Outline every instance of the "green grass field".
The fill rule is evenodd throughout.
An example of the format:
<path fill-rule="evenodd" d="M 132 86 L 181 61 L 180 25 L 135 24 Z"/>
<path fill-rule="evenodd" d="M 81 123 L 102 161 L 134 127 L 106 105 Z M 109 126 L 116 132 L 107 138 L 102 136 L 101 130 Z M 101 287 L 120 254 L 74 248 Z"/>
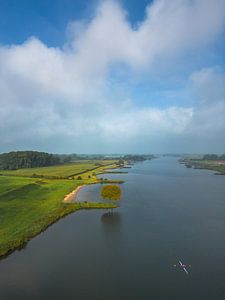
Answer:
<path fill-rule="evenodd" d="M 66 177 L 75 176 L 81 173 L 85 172 L 85 174 L 86 178 L 94 172 L 96 171 L 92 169 L 99 169 L 99 173 L 100 173 L 106 169 L 107 169 L 107 165 L 112 164 L 112 168 L 113 167 L 117 166 L 115 164 L 114 166 L 115 160 L 106 160 L 98 161 L 100 160 L 96 160 L 92 161 L 83 161 L 73 162 L 63 165 L 52 166 L 48 167 L 32 168 L 25 169 L 11 170 L 0 170 L 0 174 L 14 176 L 31 177 L 37 175 L 46 177 L 57 176 L 62 177 Z M 100 164 L 104 166 L 100 167 L 96 164 Z M 89 174 L 87 171 L 89 171 L 90 170 Z"/>
<path fill-rule="evenodd" d="M 103 172 L 108 166 L 101 166 L 95 169 L 95 175 L 90 169 L 96 167 L 95 162 L 86 161 L 88 162 L 74 163 L 66 165 L 42 168 L 28 169 L 24 169 L 6 172 L 0 171 L 4 175 L 0 176 L 0 256 L 5 254 L 21 246 L 34 236 L 43 230 L 48 226 L 63 216 L 82 208 L 112 208 L 116 205 L 112 203 L 63 203 L 64 197 L 78 186 L 84 184 L 89 184 L 99 182 L 96 175 Z M 81 174 L 82 180 L 35 178 L 29 177 L 35 172 L 43 175 L 47 177 L 52 175 L 63 176 L 69 176 L 80 173 L 86 171 L 86 173 Z M 113 161 L 101 161 L 105 165 L 111 163 L 110 168 L 116 166 Z"/>

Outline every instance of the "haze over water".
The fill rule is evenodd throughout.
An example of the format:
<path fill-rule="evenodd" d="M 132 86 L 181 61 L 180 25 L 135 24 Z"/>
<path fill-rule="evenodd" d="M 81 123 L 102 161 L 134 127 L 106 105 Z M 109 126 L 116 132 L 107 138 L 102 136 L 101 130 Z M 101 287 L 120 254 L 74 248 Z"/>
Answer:
<path fill-rule="evenodd" d="M 160 158 L 154 160 L 135 164 L 126 174 L 104 175 L 108 178 L 120 178 L 126 181 L 122 186 L 123 196 L 120 207 L 111 214 L 104 210 L 84 211 L 77 212 L 61 220 L 52 226 L 46 231 L 32 240 L 24 250 L 16 252 L 0 262 L 0 300 L 23 299 L 70 299 L 83 300 L 90 299 L 94 300 L 105 299 L 164 299 L 221 300 L 225 298 L 225 176 L 215 176 L 212 171 L 188 169 L 178 163 L 176 158 Z M 94 185 L 84 189 L 79 195 L 79 199 L 99 200 L 100 185 Z M 184 263 L 192 265 L 189 276 L 179 269 L 173 267 L 179 259 Z"/>

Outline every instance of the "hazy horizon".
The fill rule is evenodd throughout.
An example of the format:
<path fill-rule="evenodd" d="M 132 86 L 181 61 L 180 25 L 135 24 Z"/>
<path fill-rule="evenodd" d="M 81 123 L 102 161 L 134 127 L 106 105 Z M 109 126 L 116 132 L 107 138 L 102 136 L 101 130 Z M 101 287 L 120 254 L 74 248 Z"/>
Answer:
<path fill-rule="evenodd" d="M 33 4 L 24 0 L 11 5 L 7 0 L 0 3 L 0 87 L 1 91 L 0 104 L 0 124 L 1 142 L 0 153 L 19 150 L 34 150 L 55 153 L 85 153 L 89 154 L 144 153 L 156 154 L 171 153 L 199 154 L 210 153 L 221 154 L 225 152 L 225 59 L 225 0 L 182 0 L 166 1 L 162 0 L 148 1 L 127 0 L 75 1 L 39 1 Z"/>
<path fill-rule="evenodd" d="M 89 156 L 93 155 L 94 156 L 100 155 L 105 156 L 113 156 L 117 157 L 127 155 L 153 155 L 157 157 L 158 156 L 202 156 L 208 154 L 224 155 L 224 152 L 191 152 L 185 152 L 187 153 L 181 152 L 150 152 L 152 151 L 146 152 L 117 152 L 113 153 L 107 152 L 57 152 L 51 151 L 53 152 L 48 152 L 43 150 L 31 149 L 23 149 L 21 150 L 15 149 L 5 152 L 0 152 L 0 154 L 12 152 L 23 151 L 29 151 L 46 152 L 51 154 L 60 155 L 78 155 L 85 156 L 85 155 Z"/>

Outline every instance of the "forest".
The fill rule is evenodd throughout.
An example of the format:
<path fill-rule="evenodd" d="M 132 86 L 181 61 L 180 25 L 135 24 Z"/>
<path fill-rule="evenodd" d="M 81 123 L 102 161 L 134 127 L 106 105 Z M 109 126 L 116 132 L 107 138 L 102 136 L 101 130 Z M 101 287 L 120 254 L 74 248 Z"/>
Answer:
<path fill-rule="evenodd" d="M 46 152 L 30 151 L 14 151 L 12 152 L 0 154 L 0 169 L 3 170 L 15 170 L 23 168 L 30 168 L 48 166 L 56 165 L 61 163 L 61 161 L 60 157 L 52 154 L 44 153 Z"/>

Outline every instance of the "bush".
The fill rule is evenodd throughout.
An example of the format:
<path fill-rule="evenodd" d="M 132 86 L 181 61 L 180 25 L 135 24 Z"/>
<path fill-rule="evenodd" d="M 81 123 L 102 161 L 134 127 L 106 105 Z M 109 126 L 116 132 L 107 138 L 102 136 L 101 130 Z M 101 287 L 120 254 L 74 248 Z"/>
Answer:
<path fill-rule="evenodd" d="M 119 186 L 115 185 L 107 185 L 102 188 L 101 193 L 102 198 L 112 200 L 119 200 L 121 196 L 121 190 Z"/>

